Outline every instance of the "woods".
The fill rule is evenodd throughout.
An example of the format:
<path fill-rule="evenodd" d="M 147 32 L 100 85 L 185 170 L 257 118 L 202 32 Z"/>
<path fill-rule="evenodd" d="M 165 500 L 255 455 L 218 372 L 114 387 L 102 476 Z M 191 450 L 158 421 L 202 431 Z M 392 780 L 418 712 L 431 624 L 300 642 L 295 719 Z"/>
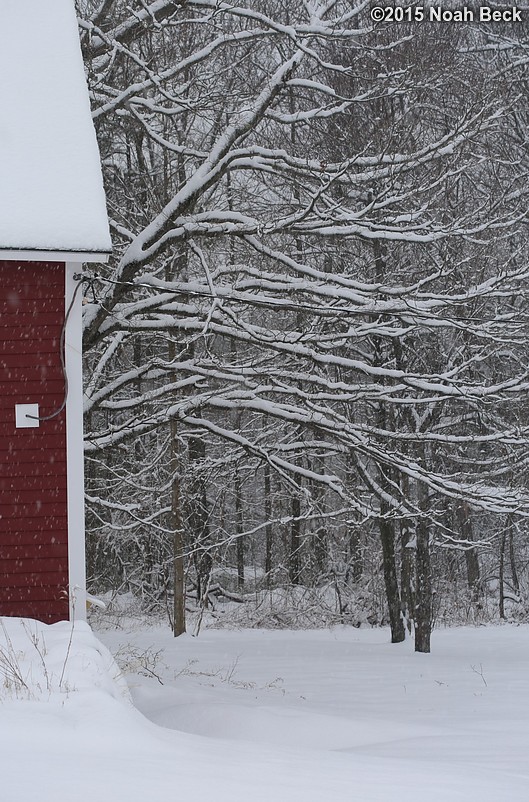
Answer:
<path fill-rule="evenodd" d="M 414 632 L 416 650 L 428 653 L 433 622 L 523 613 L 527 576 L 527 311 L 527 26 L 523 24 L 371 23 L 368 5 L 335 0 L 250 0 L 238 6 L 212 0 L 137 2 L 79 0 L 79 25 L 103 165 L 115 253 L 110 265 L 87 267 L 84 286 L 85 416 L 88 558 L 93 592 L 131 592 L 150 609 L 165 610 L 176 635 L 185 630 L 185 609 L 201 610 L 224 600 L 306 598 L 345 623 L 390 623 L 394 643 Z"/>

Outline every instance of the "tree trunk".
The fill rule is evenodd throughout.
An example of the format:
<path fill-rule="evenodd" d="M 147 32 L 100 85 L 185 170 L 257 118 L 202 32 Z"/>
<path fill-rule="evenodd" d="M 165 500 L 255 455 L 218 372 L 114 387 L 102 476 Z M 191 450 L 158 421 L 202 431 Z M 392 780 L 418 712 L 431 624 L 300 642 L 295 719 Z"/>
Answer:
<path fill-rule="evenodd" d="M 499 544 L 499 614 L 501 619 L 505 619 L 505 578 L 504 574 L 505 568 L 505 556 L 506 536 L 506 532 L 502 531 Z"/>
<path fill-rule="evenodd" d="M 347 572 L 347 579 L 351 578 L 354 583 L 359 582 L 363 574 L 363 556 L 358 527 L 352 524 L 349 529 L 350 533 L 348 538 L 349 542 L 349 562 L 350 566 Z"/>
<path fill-rule="evenodd" d="M 240 591 L 244 590 L 245 578 L 244 566 L 245 561 L 244 558 L 245 546 L 242 534 L 244 530 L 243 515 L 242 489 L 239 470 L 236 468 L 235 479 L 235 501 L 236 531 L 237 577 L 237 586 Z"/>
<path fill-rule="evenodd" d="M 419 486 L 419 505 L 423 514 L 417 522 L 416 533 L 417 544 L 416 549 L 416 595 L 415 618 L 415 652 L 430 653 L 430 642 L 432 626 L 432 589 L 430 543 L 430 529 L 427 516 L 428 504 L 428 493 L 426 488 Z"/>
<path fill-rule="evenodd" d="M 364 563 L 362 545 L 360 537 L 360 528 L 351 520 L 347 526 L 347 530 L 348 534 L 347 539 L 348 543 L 349 557 L 345 580 L 348 582 L 352 580 L 355 583 L 359 582 L 362 577 L 364 568 Z M 355 462 L 351 450 L 347 452 L 346 468 L 347 486 L 352 492 L 356 487 L 355 480 L 358 478 L 355 470 Z"/>
<path fill-rule="evenodd" d="M 509 514 L 507 521 L 507 527 L 509 535 L 509 557 L 513 587 L 516 593 L 519 594 L 520 586 L 517 569 L 514 548 L 514 535 L 515 529 L 513 514 Z"/>
<path fill-rule="evenodd" d="M 479 599 L 481 581 L 479 561 L 476 548 L 468 545 L 473 539 L 472 523 L 469 505 L 467 501 L 461 501 L 457 506 L 457 513 L 459 521 L 461 537 L 467 542 L 465 550 L 465 557 L 468 585 L 474 602 Z"/>
<path fill-rule="evenodd" d="M 408 519 L 404 518 L 400 522 L 400 568 L 402 613 L 409 633 L 411 633 L 414 618 L 415 604 L 413 582 L 413 574 L 415 550 L 410 544 L 415 539 L 415 532 L 414 523 Z M 410 495 L 409 486 L 409 479 L 407 475 L 402 475 L 400 481 L 402 493 L 405 499 L 409 499 Z"/>
<path fill-rule="evenodd" d="M 273 532 L 271 523 L 272 511 L 271 488 L 271 471 L 269 463 L 265 461 L 264 470 L 264 514 L 266 523 L 265 530 L 265 569 L 267 586 L 270 587 L 273 553 Z"/>
<path fill-rule="evenodd" d="M 299 496 L 297 494 L 292 497 L 291 511 L 292 509 L 292 518 L 290 536 L 289 571 L 289 575 L 290 581 L 293 585 L 297 585 L 301 584 L 301 523 L 300 517 L 301 513 L 301 505 Z"/>
<path fill-rule="evenodd" d="M 204 478 L 200 474 L 200 463 L 205 459 L 205 445 L 202 437 L 194 435 L 189 438 L 188 446 L 189 464 L 191 475 L 191 480 L 188 486 L 189 500 L 188 526 L 193 544 L 193 557 L 196 569 L 197 589 L 197 601 L 204 607 L 208 606 L 207 590 L 213 563 L 210 548 L 207 497 Z"/>
<path fill-rule="evenodd" d="M 409 545 L 412 540 L 415 533 L 409 520 L 404 519 L 401 523 L 400 528 L 401 563 L 400 565 L 402 613 L 409 633 L 413 626 L 415 606 L 413 583 L 413 574 L 415 549 Z"/>
<path fill-rule="evenodd" d="M 392 523 L 386 519 L 380 519 L 379 524 L 380 535 L 382 547 L 384 580 L 389 613 L 392 643 L 397 643 L 405 640 L 405 631 L 404 624 L 401 613 L 401 605 L 397 575 L 395 555 L 395 540 L 394 527 Z"/>
<path fill-rule="evenodd" d="M 327 566 L 329 556 L 328 543 L 328 532 L 325 524 L 322 520 L 317 526 L 313 534 L 312 541 L 312 547 L 314 563 L 314 572 L 313 581 L 317 584 L 320 579 L 325 573 Z M 312 495 L 315 512 L 322 514 L 325 513 L 325 491 L 322 485 L 314 482 L 312 488 Z M 313 465 L 313 469 L 322 475 L 325 475 L 325 460 L 322 456 L 314 459 Z"/>
<path fill-rule="evenodd" d="M 171 506 L 170 519 L 173 536 L 172 564 L 174 597 L 173 604 L 173 633 L 176 638 L 186 632 L 186 620 L 185 607 L 186 597 L 184 551 L 184 529 L 183 525 L 181 488 L 182 474 L 182 459 L 179 445 L 177 420 L 173 418 L 170 422 L 169 432 L 170 436 L 169 453 L 169 458 L 171 482 Z M 187 256 L 186 251 L 182 250 L 171 265 L 166 265 L 165 276 L 166 280 L 171 280 L 176 275 L 185 275 L 187 271 Z M 168 341 L 168 360 L 172 363 L 176 360 L 177 352 L 181 347 L 177 342 L 178 333 L 175 329 Z M 167 170 L 164 174 L 167 185 Z M 181 165 L 180 170 L 186 169 Z"/>
<path fill-rule="evenodd" d="M 171 522 L 173 534 L 173 582 L 174 592 L 173 615 L 173 633 L 176 638 L 186 632 L 185 607 L 185 577 L 183 551 L 183 540 L 180 499 L 180 474 L 177 423 L 173 418 L 170 423 L 170 456 L 172 481 L 171 494 Z"/>

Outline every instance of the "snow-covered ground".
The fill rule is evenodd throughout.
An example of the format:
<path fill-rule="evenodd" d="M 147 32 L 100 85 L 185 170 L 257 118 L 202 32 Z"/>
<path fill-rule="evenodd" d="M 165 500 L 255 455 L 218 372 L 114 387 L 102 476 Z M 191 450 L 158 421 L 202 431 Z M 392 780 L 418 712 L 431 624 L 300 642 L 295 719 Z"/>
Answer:
<path fill-rule="evenodd" d="M 387 630 L 336 629 L 320 631 L 204 630 L 198 639 L 187 635 L 175 640 L 163 627 L 132 627 L 98 633 L 126 672 L 133 706 L 123 679 L 108 652 L 82 623 L 72 633 L 68 623 L 49 627 L 32 622 L 3 619 L 7 631 L 0 631 L 0 769 L 2 802 L 53 802 L 64 797 L 87 802 L 149 802 L 160 799 L 227 802 L 250 799 L 254 802 L 321 802 L 337 798 L 361 802 L 443 802 L 453 800 L 488 802 L 529 798 L 529 626 L 513 626 L 453 629 L 435 632 L 432 655 L 414 655 L 411 643 L 390 645 Z"/>

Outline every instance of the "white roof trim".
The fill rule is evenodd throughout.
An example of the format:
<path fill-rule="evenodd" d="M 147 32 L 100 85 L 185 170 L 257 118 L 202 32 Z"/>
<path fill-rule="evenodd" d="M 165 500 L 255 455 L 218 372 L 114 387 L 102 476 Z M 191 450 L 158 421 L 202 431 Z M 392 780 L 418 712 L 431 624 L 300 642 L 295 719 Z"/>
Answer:
<path fill-rule="evenodd" d="M 97 262 L 107 263 L 110 253 L 96 252 L 71 252 L 31 250 L 0 249 L 0 260 L 7 261 L 21 261 L 54 262 L 88 263 Z"/>

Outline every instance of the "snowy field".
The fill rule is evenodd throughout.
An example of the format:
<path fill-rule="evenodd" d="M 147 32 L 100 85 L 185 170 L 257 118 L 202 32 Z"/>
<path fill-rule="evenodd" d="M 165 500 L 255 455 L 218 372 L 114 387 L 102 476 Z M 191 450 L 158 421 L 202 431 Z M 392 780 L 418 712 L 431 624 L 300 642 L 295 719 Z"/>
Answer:
<path fill-rule="evenodd" d="M 2 802 L 50 802 L 66 798 L 89 802 L 147 802 L 153 800 L 318 802 L 337 799 L 364 802 L 508 801 L 529 799 L 529 626 L 462 628 L 435 632 L 432 655 L 414 655 L 411 643 L 390 645 L 387 631 L 340 628 L 322 631 L 204 630 L 198 639 L 187 635 L 176 640 L 162 627 L 133 626 L 99 632 L 99 639 L 116 655 L 123 672 L 85 624 L 77 625 L 72 638 L 69 624 L 51 626 L 5 618 L 0 629 L 0 769 Z"/>

